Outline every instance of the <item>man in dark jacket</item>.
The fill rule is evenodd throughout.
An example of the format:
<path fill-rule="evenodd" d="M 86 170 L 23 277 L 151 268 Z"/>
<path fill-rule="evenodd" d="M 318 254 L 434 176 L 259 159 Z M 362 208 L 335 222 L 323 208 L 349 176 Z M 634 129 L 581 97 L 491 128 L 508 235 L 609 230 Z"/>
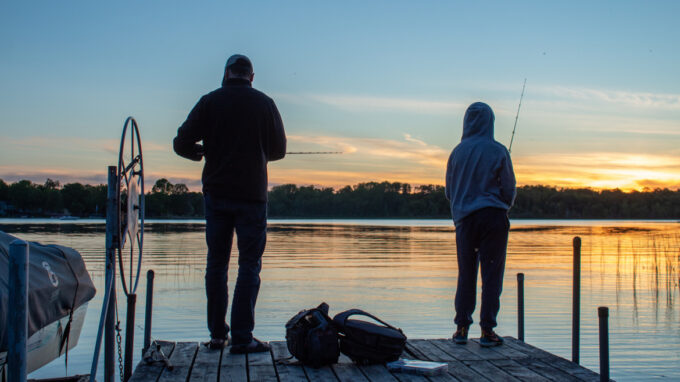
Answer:
<path fill-rule="evenodd" d="M 207 345 L 212 348 L 222 348 L 228 341 L 228 334 L 231 330 L 231 353 L 247 353 L 269 351 L 269 347 L 253 337 L 255 307 L 260 285 L 261 258 L 266 244 L 267 162 L 284 158 L 286 149 L 286 139 L 282 120 L 273 100 L 261 92 L 252 88 L 254 75 L 251 61 L 244 55 L 233 55 L 227 60 L 222 87 L 203 96 L 198 102 L 180 128 L 174 141 L 174 150 L 178 155 L 196 161 L 206 159 L 202 175 L 206 222 L 206 240 L 208 248 L 206 273 L 207 317 L 211 340 Z M 234 230 L 236 231 L 239 254 L 239 269 L 232 303 L 231 328 L 227 325 L 225 319 L 228 304 L 227 273 Z"/>
<path fill-rule="evenodd" d="M 500 296 L 502 288 L 509 228 L 507 213 L 513 203 L 516 194 L 514 173 L 508 150 L 494 139 L 494 113 L 486 103 L 478 102 L 470 105 L 465 114 L 462 140 L 453 150 L 448 161 L 446 177 L 446 196 L 449 201 L 456 230 L 456 239 L 458 266 L 458 282 L 455 299 L 456 315 L 454 320 L 457 326 L 453 339 L 456 343 L 463 344 L 467 342 L 468 330 L 473 321 L 472 317 L 475 307 L 477 275 L 480 264 L 482 279 L 482 304 L 480 318 L 481 333 L 480 346 L 494 346 L 502 344 L 503 339 L 493 331 L 500 306 Z"/>

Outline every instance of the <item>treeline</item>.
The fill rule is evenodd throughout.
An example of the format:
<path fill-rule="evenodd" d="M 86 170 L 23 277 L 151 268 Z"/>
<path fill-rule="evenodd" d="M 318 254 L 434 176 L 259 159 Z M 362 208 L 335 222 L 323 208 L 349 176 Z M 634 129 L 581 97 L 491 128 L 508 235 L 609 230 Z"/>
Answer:
<path fill-rule="evenodd" d="M 269 194 L 269 217 L 274 218 L 450 218 L 449 205 L 444 194 L 444 187 L 436 185 L 425 185 L 414 187 L 408 184 L 395 182 L 368 182 L 336 189 L 310 186 L 282 185 L 273 187 Z M 511 218 L 562 219 L 680 219 L 680 190 L 658 189 L 651 191 L 626 193 L 620 190 L 562 189 L 546 186 L 525 186 L 519 188 L 515 205 L 510 212 Z M 24 180 L 10 184 L 0 180 L 0 215 L 5 217 L 28 216 L 34 217 L 72 215 L 82 217 L 105 217 L 106 185 L 95 186 L 72 183 L 61 186 L 59 182 L 48 179 L 43 185 Z M 205 214 L 202 193 L 190 192 L 185 184 L 173 184 L 165 179 L 159 179 L 145 197 L 147 218 L 200 218 Z"/>
<path fill-rule="evenodd" d="M 61 186 L 60 182 L 49 179 L 43 184 L 36 184 L 24 179 L 9 185 L 0 178 L 0 216 L 9 217 L 16 217 L 20 216 L 37 217 L 63 216 L 68 215 L 79 217 L 104 217 L 106 213 L 107 185 L 94 186 L 77 183 L 71 183 Z M 146 218 L 176 218 L 203 217 L 204 213 L 203 197 L 201 193 L 190 192 L 185 184 L 174 185 L 165 179 L 159 179 L 145 197 Z"/>

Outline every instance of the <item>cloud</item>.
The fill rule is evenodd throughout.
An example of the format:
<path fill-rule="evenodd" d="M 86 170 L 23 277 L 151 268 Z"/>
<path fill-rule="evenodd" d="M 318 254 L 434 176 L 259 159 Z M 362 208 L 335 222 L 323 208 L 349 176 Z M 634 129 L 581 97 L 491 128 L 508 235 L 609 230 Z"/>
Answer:
<path fill-rule="evenodd" d="M 387 173 L 380 171 L 353 171 L 331 170 L 295 169 L 277 168 L 270 172 L 270 185 L 289 184 L 322 186 L 338 188 L 349 185 L 353 185 L 364 182 L 376 181 L 380 182 L 382 181 L 399 182 L 417 185 L 428 184 L 443 184 L 443 172 L 430 172 L 419 169 L 404 169 L 400 171 Z"/>
<path fill-rule="evenodd" d="M 424 114 L 452 114 L 459 113 L 466 106 L 459 102 L 409 98 L 388 97 L 353 95 L 323 94 L 291 95 L 292 94 L 277 94 L 276 98 L 296 103 L 319 103 L 331 106 L 342 110 L 354 112 L 383 112 L 387 111 L 396 112 L 402 112 Z"/>
<path fill-rule="evenodd" d="M 421 140 L 414 138 L 409 134 L 404 134 L 404 140 L 327 136 L 306 136 L 296 135 L 288 137 L 290 141 L 303 144 L 311 143 L 338 150 L 344 153 L 359 156 L 368 160 L 374 159 L 389 160 L 399 159 L 428 167 L 443 167 L 450 151 L 435 145 L 431 145 Z"/>
<path fill-rule="evenodd" d="M 595 103 L 610 104 L 618 106 L 653 109 L 676 111 L 680 110 L 680 94 L 662 93 L 640 92 L 625 91 L 605 89 L 598 89 L 578 87 L 550 86 L 541 86 L 531 90 L 533 92 L 557 99 Z"/>
<path fill-rule="evenodd" d="M 617 153 L 613 152 L 601 152 L 597 153 L 571 154 L 552 154 L 529 156 L 523 156 L 515 158 L 515 168 L 519 184 L 548 184 L 561 187 L 619 188 L 627 190 L 639 190 L 645 187 L 674 187 L 680 183 L 680 158 L 666 155 Z"/>
<path fill-rule="evenodd" d="M 107 176 L 105 172 L 85 172 L 81 171 L 75 172 L 62 169 L 29 169 L 21 171 L 15 171 L 4 166 L 0 166 L 0 178 L 6 182 L 10 183 L 22 180 L 28 180 L 38 184 L 42 184 L 49 178 L 58 181 L 62 184 L 74 183 L 91 184 L 99 185 L 107 183 Z"/>

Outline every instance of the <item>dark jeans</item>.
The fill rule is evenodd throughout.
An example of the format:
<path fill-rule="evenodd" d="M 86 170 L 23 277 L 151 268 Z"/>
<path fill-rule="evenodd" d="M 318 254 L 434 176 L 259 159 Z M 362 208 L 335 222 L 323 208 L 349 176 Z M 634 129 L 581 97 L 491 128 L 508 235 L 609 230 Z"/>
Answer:
<path fill-rule="evenodd" d="M 206 285 L 208 328 L 212 338 L 225 339 L 230 329 L 225 320 L 228 302 L 227 275 L 234 229 L 237 235 L 237 244 L 239 252 L 238 275 L 234 292 L 231 313 L 231 324 L 232 340 L 234 344 L 251 343 L 254 326 L 254 312 L 260 285 L 261 258 L 266 245 L 266 203 L 238 201 L 215 197 L 205 193 L 206 239 L 208 250 L 205 281 Z"/>
<path fill-rule="evenodd" d="M 485 208 L 477 211 L 463 219 L 456 227 L 456 236 L 458 267 L 458 281 L 455 299 L 456 316 L 454 320 L 457 326 L 470 326 L 473 322 L 472 315 L 475 309 L 477 276 L 479 266 L 481 263 L 482 289 L 482 301 L 480 319 L 480 326 L 485 330 L 490 330 L 497 325 L 496 318 L 500 308 L 500 297 L 502 290 L 509 226 L 506 210 L 494 208 Z"/>

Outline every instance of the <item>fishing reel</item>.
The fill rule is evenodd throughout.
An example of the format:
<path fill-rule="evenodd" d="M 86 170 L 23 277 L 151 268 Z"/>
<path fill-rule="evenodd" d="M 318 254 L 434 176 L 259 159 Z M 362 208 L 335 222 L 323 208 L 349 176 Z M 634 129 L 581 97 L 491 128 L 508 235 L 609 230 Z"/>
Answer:
<path fill-rule="evenodd" d="M 118 178 L 117 197 L 119 218 L 118 223 L 118 260 L 123 289 L 126 295 L 134 294 L 137 288 L 141 268 L 143 244 L 145 211 L 144 198 L 145 193 L 144 184 L 144 168 L 141 142 L 138 125 L 134 118 L 128 117 L 125 122 L 121 139 L 118 162 Z M 127 279 L 125 271 L 128 267 L 129 273 Z"/>

